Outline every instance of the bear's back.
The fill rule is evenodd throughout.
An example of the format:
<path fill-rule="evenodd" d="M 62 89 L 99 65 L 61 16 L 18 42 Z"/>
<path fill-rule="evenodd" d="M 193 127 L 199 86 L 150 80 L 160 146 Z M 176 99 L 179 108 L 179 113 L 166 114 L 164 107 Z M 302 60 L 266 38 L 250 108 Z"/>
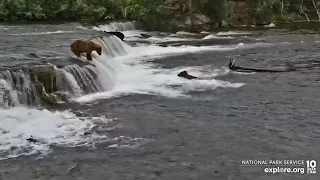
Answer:
<path fill-rule="evenodd" d="M 78 40 L 74 41 L 71 45 L 71 49 L 79 51 L 86 51 L 88 48 L 88 41 L 82 40 Z"/>

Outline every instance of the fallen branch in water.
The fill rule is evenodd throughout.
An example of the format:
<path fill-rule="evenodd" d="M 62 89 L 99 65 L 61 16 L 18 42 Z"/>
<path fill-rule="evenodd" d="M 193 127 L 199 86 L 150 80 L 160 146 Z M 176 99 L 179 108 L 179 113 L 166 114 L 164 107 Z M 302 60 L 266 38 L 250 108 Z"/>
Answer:
<path fill-rule="evenodd" d="M 256 68 L 250 68 L 238 66 L 235 65 L 235 61 L 234 59 L 230 59 L 230 61 L 228 65 L 230 70 L 240 72 L 287 72 L 296 70 L 292 67 L 284 69 L 272 69 Z"/>

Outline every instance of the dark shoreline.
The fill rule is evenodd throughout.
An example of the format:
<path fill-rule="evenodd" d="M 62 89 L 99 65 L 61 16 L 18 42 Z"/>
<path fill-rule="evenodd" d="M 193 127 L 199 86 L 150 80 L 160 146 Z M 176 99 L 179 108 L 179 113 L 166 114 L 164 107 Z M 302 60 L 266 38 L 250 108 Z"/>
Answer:
<path fill-rule="evenodd" d="M 319 80 L 318 73 L 320 64 L 317 60 L 320 44 L 313 41 L 320 41 L 320 36 L 309 34 L 294 34 L 303 31 L 277 30 L 277 28 L 265 28 L 266 34 L 254 33 L 253 39 L 275 45 L 269 46 L 260 46 L 229 51 L 187 52 L 177 55 L 172 55 L 153 60 L 145 59 L 167 77 L 169 70 L 184 67 L 201 67 L 206 74 L 217 73 L 212 83 L 223 81 L 246 84 L 238 88 L 230 87 L 206 88 L 201 85 L 199 92 L 192 83 L 183 89 L 180 84 L 169 82 L 170 89 L 185 92 L 190 98 L 130 93 L 125 95 L 83 103 L 70 103 L 50 105 L 40 109 L 46 111 L 68 111 L 74 113 L 77 118 L 95 122 L 94 127 L 83 133 L 83 137 L 88 139 L 88 146 L 71 147 L 62 145 L 54 139 L 64 135 L 64 130 L 48 139 L 46 134 L 64 126 L 45 116 L 39 118 L 38 124 L 26 122 L 19 128 L 26 128 L 37 125 L 29 131 L 24 130 L 23 134 L 36 136 L 36 129 L 46 129 L 38 135 L 39 139 L 46 138 L 45 145 L 52 151 L 44 156 L 34 155 L 25 155 L 0 161 L 0 179 L 7 180 L 40 180 L 74 179 L 103 180 L 107 179 L 120 180 L 148 179 L 153 180 L 173 179 L 177 180 L 194 179 L 208 180 L 217 179 L 242 180 L 271 179 L 292 180 L 303 176 L 311 180 L 319 180 L 313 175 L 301 175 L 297 173 L 268 174 L 263 172 L 263 167 L 242 167 L 240 161 L 248 159 L 320 159 L 320 149 L 316 147 L 320 137 L 320 122 L 316 120 L 320 115 L 318 85 Z M 35 30 L 30 24 L 30 29 L 12 27 L 2 33 L 1 50 L 5 55 L 3 63 L 21 63 L 30 62 L 30 68 L 34 68 L 33 62 L 38 63 L 37 58 L 25 61 L 31 51 L 40 57 L 45 56 L 49 62 L 68 64 L 69 54 L 64 44 L 68 45 L 70 39 L 88 36 L 93 33 L 82 30 L 71 33 L 35 36 L 8 36 L 13 28 L 17 34 Z M 225 73 L 224 68 L 231 57 L 235 57 L 240 65 L 262 67 L 281 67 L 288 62 L 301 69 L 290 73 L 268 74 L 253 74 Z M 231 45 L 236 45 L 241 41 L 245 44 L 250 44 L 243 40 L 245 35 L 239 35 Z M 22 119 L 23 111 L 11 111 L 11 116 Z M 90 138 L 91 136 L 104 135 L 108 138 L 101 142 Z M 11 62 L 11 55 L 17 51 L 27 57 L 21 56 Z M 42 30 L 50 32 L 58 29 L 53 25 L 49 25 Z M 65 24 L 66 27 L 57 27 L 62 30 L 74 28 L 75 24 Z M 100 116 L 105 116 L 107 120 L 94 120 Z M 164 87 L 165 83 L 161 80 L 157 85 Z M 131 86 L 140 86 L 137 82 Z M 158 77 L 150 80 L 159 81 Z M 64 141 L 70 142 L 67 136 Z M 14 151 L 16 146 L 11 146 Z"/>
<path fill-rule="evenodd" d="M 127 22 L 136 21 L 128 19 L 126 21 L 125 19 L 107 20 L 102 20 L 88 21 L 85 19 L 82 20 L 22 20 L 6 21 L 0 20 L 0 24 L 11 25 L 24 25 L 41 24 L 56 25 L 70 23 L 78 23 L 82 25 L 91 25 L 106 24 L 114 22 Z"/>
<path fill-rule="evenodd" d="M 226 31 L 236 30 L 241 31 L 257 31 L 275 29 L 299 30 L 307 30 L 320 31 L 320 22 L 316 21 L 309 21 L 311 22 L 303 21 L 297 22 L 291 22 L 287 23 L 279 22 L 274 22 L 275 27 L 264 27 L 269 24 L 249 25 L 238 25 L 240 26 L 231 25 L 224 27 L 213 27 L 213 24 L 200 25 L 192 30 L 188 27 L 177 27 L 170 30 L 166 30 L 166 32 L 186 31 L 195 33 L 199 33 L 203 31 L 215 32 Z M 108 24 L 114 22 L 124 22 L 137 21 L 135 20 L 130 20 L 119 19 L 115 20 L 103 20 L 97 21 L 75 20 L 26 20 L 4 21 L 0 21 L 0 25 L 29 25 L 42 24 L 55 25 L 71 23 L 78 23 L 85 26 L 93 26 L 101 24 Z M 139 22 L 142 25 L 143 29 L 148 29 L 143 23 Z M 156 31 L 159 29 L 153 29 Z"/>

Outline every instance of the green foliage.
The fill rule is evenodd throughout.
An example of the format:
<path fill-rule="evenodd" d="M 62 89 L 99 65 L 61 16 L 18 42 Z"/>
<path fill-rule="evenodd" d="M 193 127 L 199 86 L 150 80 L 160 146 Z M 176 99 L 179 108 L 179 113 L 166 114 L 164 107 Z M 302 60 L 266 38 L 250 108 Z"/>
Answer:
<path fill-rule="evenodd" d="M 177 26 L 193 26 L 201 20 L 205 19 L 204 16 L 210 19 L 210 23 L 220 23 L 224 20 L 230 23 L 236 22 L 238 17 L 235 11 L 237 3 L 242 2 L 246 2 L 249 8 L 249 16 L 257 23 L 267 23 L 271 21 L 280 21 L 284 22 L 304 19 L 307 17 L 310 19 L 319 19 L 316 9 L 320 9 L 320 1 L 314 0 L 317 7 L 315 8 L 312 0 L 0 0 L 0 21 L 31 20 L 85 20 L 95 22 L 107 19 L 112 16 L 116 19 L 131 20 L 137 20 L 143 23 L 147 29 L 173 29 Z"/>
<path fill-rule="evenodd" d="M 227 0 L 201 0 L 200 3 L 200 7 L 202 12 L 209 17 L 214 20 L 218 22 L 222 20 L 226 20 L 227 12 Z"/>
<path fill-rule="evenodd" d="M 264 23 L 272 21 L 290 22 L 295 21 L 307 20 L 306 18 L 307 16 L 310 20 L 313 19 L 315 20 L 319 18 L 316 11 L 320 8 L 316 3 L 317 8 L 313 7 L 312 0 L 254 0 L 246 0 L 250 6 L 250 12 L 252 16 L 256 21 L 256 23 Z"/>

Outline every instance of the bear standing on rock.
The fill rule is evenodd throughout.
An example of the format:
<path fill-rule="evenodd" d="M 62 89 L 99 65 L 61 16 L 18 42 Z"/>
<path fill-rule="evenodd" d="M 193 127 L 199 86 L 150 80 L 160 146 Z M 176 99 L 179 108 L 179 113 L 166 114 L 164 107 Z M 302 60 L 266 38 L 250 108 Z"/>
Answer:
<path fill-rule="evenodd" d="M 91 60 L 92 62 L 92 54 L 91 56 L 92 51 L 96 51 L 100 56 L 102 51 L 102 46 L 99 44 L 92 41 L 80 40 L 75 40 L 71 45 L 71 51 L 78 57 L 82 56 L 81 55 L 81 53 L 86 52 L 86 54 L 87 60 Z"/>

